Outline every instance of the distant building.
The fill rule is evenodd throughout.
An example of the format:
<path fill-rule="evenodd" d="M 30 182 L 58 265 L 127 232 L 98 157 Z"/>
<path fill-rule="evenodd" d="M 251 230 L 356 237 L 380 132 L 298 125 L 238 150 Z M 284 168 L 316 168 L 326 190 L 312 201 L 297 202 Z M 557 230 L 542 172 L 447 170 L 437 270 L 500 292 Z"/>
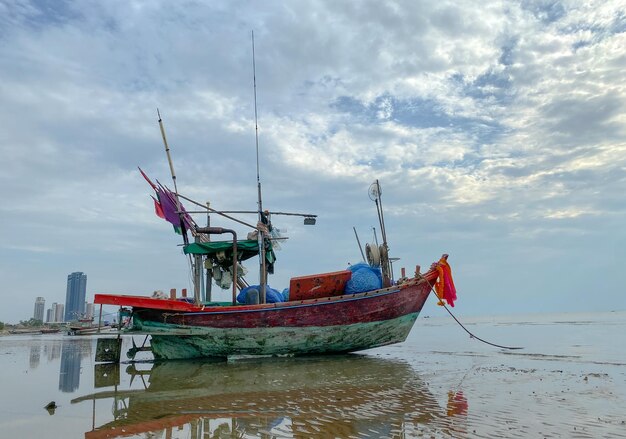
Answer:
<path fill-rule="evenodd" d="M 92 303 L 86 303 L 86 304 L 85 318 L 89 319 L 93 319 L 94 317 L 94 304 Z"/>
<path fill-rule="evenodd" d="M 46 311 L 46 323 L 50 323 L 54 322 L 54 308 L 51 308 Z M 53 304 L 54 306 L 57 304 Z"/>
<path fill-rule="evenodd" d="M 34 309 L 34 313 L 33 317 L 35 320 L 39 320 L 43 322 L 44 317 L 45 303 L 45 299 L 42 297 L 37 297 L 35 301 Z"/>
<path fill-rule="evenodd" d="M 54 310 L 55 308 L 54 317 L 54 322 L 61 323 L 59 322 L 64 322 L 64 308 L 65 308 L 63 304 L 53 304 L 55 305 Z"/>
<path fill-rule="evenodd" d="M 66 322 L 77 320 L 84 317 L 87 276 L 82 272 L 75 272 L 68 275 L 65 306 L 65 320 Z"/>
<path fill-rule="evenodd" d="M 51 315 L 50 316 L 49 322 L 57 322 L 56 314 L 57 312 L 57 304 L 55 301 L 54 304 L 53 302 L 49 311 Z"/>

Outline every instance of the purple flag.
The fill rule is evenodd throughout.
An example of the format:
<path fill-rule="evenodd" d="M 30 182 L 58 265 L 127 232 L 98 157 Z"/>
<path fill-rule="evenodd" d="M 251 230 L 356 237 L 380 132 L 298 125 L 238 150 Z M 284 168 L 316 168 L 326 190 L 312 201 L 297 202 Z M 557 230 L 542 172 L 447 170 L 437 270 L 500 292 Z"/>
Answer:
<path fill-rule="evenodd" d="M 167 221 L 179 228 L 181 224 L 181 219 L 177 211 L 176 195 L 162 185 L 157 181 L 159 187 L 155 189 L 166 221 Z M 186 213 L 182 203 L 179 203 L 180 211 L 184 212 L 182 216 L 183 223 L 186 229 L 188 230 L 193 228 L 193 221 L 190 216 Z"/>

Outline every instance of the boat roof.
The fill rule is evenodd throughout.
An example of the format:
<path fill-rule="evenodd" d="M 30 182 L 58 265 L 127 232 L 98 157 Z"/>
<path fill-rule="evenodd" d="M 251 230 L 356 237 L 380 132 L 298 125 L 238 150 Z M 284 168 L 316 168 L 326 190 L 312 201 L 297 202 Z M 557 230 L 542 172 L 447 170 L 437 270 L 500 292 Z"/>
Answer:
<path fill-rule="evenodd" d="M 214 256 L 218 253 L 223 252 L 230 256 L 232 253 L 233 245 L 233 241 L 212 241 L 210 242 L 199 242 L 186 245 L 183 250 L 185 254 L 194 254 Z M 245 260 L 257 255 L 259 252 L 259 245 L 257 240 L 237 240 L 237 251 L 241 256 L 240 260 Z"/>

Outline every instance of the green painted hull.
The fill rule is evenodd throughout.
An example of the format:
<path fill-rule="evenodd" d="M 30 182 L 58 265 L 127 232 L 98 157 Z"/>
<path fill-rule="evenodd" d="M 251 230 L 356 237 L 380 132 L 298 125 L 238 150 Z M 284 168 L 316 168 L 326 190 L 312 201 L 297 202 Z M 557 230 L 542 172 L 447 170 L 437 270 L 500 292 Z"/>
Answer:
<path fill-rule="evenodd" d="M 281 355 L 288 354 L 299 355 L 352 352 L 400 342 L 405 340 L 420 312 L 416 312 L 388 320 L 347 325 L 292 327 L 248 328 L 219 328 L 183 326 L 150 322 L 141 322 L 142 329 L 151 333 L 152 352 L 156 359 L 186 359 L 208 357 L 225 357 L 241 355 Z"/>

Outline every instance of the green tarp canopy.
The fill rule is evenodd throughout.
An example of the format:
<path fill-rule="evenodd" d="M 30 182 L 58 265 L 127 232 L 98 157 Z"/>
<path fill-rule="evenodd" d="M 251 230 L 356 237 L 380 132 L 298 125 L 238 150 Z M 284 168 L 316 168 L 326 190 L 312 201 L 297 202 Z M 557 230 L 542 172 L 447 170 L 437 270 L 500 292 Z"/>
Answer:
<path fill-rule="evenodd" d="M 232 260 L 232 253 L 233 245 L 232 241 L 210 241 L 212 242 L 196 243 L 192 243 L 184 247 L 184 254 L 195 254 L 206 255 L 210 257 L 218 255 L 216 253 L 225 252 L 227 259 Z M 257 255 L 258 255 L 258 240 L 237 240 L 237 251 L 240 256 L 239 260 L 245 260 Z M 267 256 L 269 262 L 273 262 L 273 257 L 270 256 L 271 250 L 271 244 L 265 255 Z"/>

